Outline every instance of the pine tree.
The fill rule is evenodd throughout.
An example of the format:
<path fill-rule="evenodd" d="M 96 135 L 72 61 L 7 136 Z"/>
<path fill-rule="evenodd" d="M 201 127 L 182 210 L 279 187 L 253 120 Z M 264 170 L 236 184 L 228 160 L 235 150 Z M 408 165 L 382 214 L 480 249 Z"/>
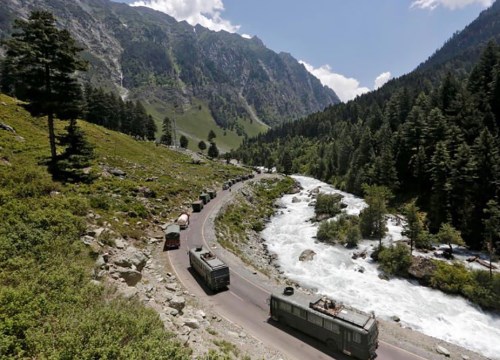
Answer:
<path fill-rule="evenodd" d="M 5 41 L 7 52 L 7 65 L 10 71 L 9 87 L 14 89 L 14 94 L 19 98 L 28 102 L 27 108 L 33 116 L 47 116 L 48 122 L 50 147 L 52 161 L 56 161 L 57 157 L 54 124 L 54 116 L 63 119 L 75 119 L 81 115 L 83 100 L 80 86 L 74 76 L 76 71 L 86 70 L 87 64 L 77 56 L 82 49 L 78 46 L 67 30 L 58 30 L 55 25 L 55 17 L 48 11 L 33 11 L 27 21 L 15 19 L 14 26 L 15 31 L 10 40 Z"/>
<path fill-rule="evenodd" d="M 484 225 L 485 231 L 484 237 L 485 247 L 489 254 L 490 262 L 490 281 L 492 278 L 492 259 L 495 253 L 495 251 L 500 245 L 500 207 L 497 201 L 491 199 L 484 210 L 486 217 L 483 221 Z"/>
<path fill-rule="evenodd" d="M 179 140 L 180 144 L 180 147 L 186 149 L 188 147 L 189 141 L 186 136 L 182 135 L 181 135 Z"/>
<path fill-rule="evenodd" d="M 66 133 L 63 135 L 58 137 L 59 144 L 66 147 L 64 152 L 58 156 L 57 164 L 56 168 L 53 172 L 56 179 L 70 182 L 91 182 L 96 177 L 90 172 L 89 168 L 94 157 L 94 152 L 93 148 L 86 139 L 83 132 L 77 124 L 76 120 L 70 120 L 69 124 L 66 128 Z"/>
<path fill-rule="evenodd" d="M 163 121 L 162 126 L 162 135 L 160 139 L 160 142 L 165 145 L 170 146 L 173 144 L 172 131 L 172 126 L 170 118 L 166 116 Z"/>
<path fill-rule="evenodd" d="M 207 153 L 210 158 L 217 158 L 219 155 L 219 151 L 215 142 L 211 142 Z"/>
<path fill-rule="evenodd" d="M 451 257 L 453 252 L 452 244 L 463 246 L 465 243 L 462 238 L 461 233 L 448 223 L 443 223 L 440 228 L 436 236 L 440 242 L 449 246 L 449 253 Z"/>
<path fill-rule="evenodd" d="M 207 149 L 207 147 L 206 143 L 202 140 L 200 140 L 199 144 L 198 142 L 198 147 L 202 152 Z"/>
<path fill-rule="evenodd" d="M 217 138 L 216 137 L 216 135 L 214 131 L 212 130 L 210 130 L 208 135 L 207 138 L 208 142 L 211 143 L 212 143 L 213 139 Z"/>
<path fill-rule="evenodd" d="M 360 226 L 361 232 L 364 237 L 371 238 L 379 240 L 379 249 L 382 245 L 381 242 L 387 231 L 386 223 L 387 205 L 389 200 L 392 196 L 391 190 L 383 186 L 369 185 L 364 185 L 363 189 L 365 193 L 365 201 L 369 206 L 361 211 L 360 216 Z"/>
<path fill-rule="evenodd" d="M 292 172 L 292 165 L 293 167 L 292 159 L 288 150 L 284 150 L 281 160 L 281 166 L 285 175 L 290 175 Z"/>
<path fill-rule="evenodd" d="M 403 230 L 402 235 L 406 236 L 410 241 L 410 255 L 412 252 L 414 247 L 418 242 L 419 238 L 421 237 L 424 230 L 423 216 L 416 204 L 416 200 L 414 199 L 404 206 L 404 214 L 406 217 L 406 223 Z"/>

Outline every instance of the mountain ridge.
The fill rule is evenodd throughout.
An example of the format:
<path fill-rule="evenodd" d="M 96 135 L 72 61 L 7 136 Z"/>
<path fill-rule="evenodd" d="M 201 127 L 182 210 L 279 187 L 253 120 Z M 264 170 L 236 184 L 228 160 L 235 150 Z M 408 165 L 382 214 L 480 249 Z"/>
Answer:
<path fill-rule="evenodd" d="M 68 28 L 74 37 L 87 48 L 83 56 L 91 63 L 91 69 L 85 78 L 92 83 L 110 89 L 117 89 L 124 96 L 153 103 L 160 103 L 164 110 L 174 103 L 179 107 L 188 106 L 198 99 L 206 102 L 215 121 L 222 129 L 234 130 L 239 117 L 252 122 L 252 117 L 239 97 L 243 96 L 258 118 L 268 125 L 272 126 L 322 110 L 326 107 L 339 101 L 334 91 L 324 86 L 295 59 L 268 49 L 258 37 L 248 39 L 225 31 L 215 32 L 198 25 L 192 26 L 185 21 L 179 22 L 169 15 L 144 7 L 135 7 L 106 0 L 27 0 L 22 3 L 11 0 L 5 2 L 5 12 L 0 18 L 0 38 L 6 38 L 11 31 L 11 22 L 16 17 L 26 17 L 29 11 L 39 8 L 54 12 L 60 26 Z"/>

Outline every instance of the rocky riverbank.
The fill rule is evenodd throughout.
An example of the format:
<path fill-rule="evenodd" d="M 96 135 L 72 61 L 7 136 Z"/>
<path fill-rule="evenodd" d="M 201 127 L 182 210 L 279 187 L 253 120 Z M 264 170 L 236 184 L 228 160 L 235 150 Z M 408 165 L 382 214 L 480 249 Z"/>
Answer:
<path fill-rule="evenodd" d="M 398 347 L 415 354 L 425 359 L 434 360 L 446 358 L 460 360 L 472 359 L 487 360 L 487 358 L 478 354 L 450 343 L 434 338 L 401 326 L 397 317 L 391 319 L 378 319 L 380 328 L 379 340 L 393 346 Z M 264 240 L 260 237 L 258 232 L 250 230 L 247 233 L 246 241 L 242 241 L 234 242 L 239 250 L 231 252 L 238 254 L 245 254 L 244 258 L 244 262 L 254 267 L 255 270 L 260 272 L 267 276 L 270 282 L 284 286 L 293 286 L 300 289 L 300 285 L 286 278 L 277 261 L 278 255 L 270 252 Z M 252 202 L 255 195 L 250 184 L 248 184 L 238 192 L 240 193 L 233 194 L 233 201 L 243 202 L 247 201 Z M 301 253 L 301 258 L 296 261 L 307 261 L 314 258 L 314 252 Z M 275 204 L 275 211 L 279 213 L 287 210 Z M 293 189 L 293 192 L 299 192 L 298 186 Z M 311 201 L 314 201 L 314 194 L 311 194 Z"/>

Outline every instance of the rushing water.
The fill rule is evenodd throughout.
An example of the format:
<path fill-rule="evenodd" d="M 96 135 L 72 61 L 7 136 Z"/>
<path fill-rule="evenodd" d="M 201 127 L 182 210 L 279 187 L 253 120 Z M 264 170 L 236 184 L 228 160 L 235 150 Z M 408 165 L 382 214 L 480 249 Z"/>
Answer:
<path fill-rule="evenodd" d="M 500 317 L 485 313 L 475 306 L 460 297 L 447 295 L 439 291 L 417 285 L 409 281 L 394 279 L 388 281 L 380 279 L 376 265 L 369 259 L 351 259 L 352 251 L 339 246 L 331 246 L 320 243 L 315 240 L 317 225 L 307 221 L 314 216 L 314 207 L 308 205 L 311 200 L 310 191 L 320 186 L 321 192 L 328 193 L 338 192 L 344 195 L 343 202 L 348 205 L 346 211 L 351 214 L 358 214 L 366 205 L 363 200 L 337 190 L 324 183 L 310 177 L 296 176 L 294 178 L 301 183 L 303 190 L 298 194 L 284 196 L 280 201 L 284 208 L 272 220 L 262 233 L 270 250 L 278 255 L 278 262 L 287 277 L 296 281 L 305 287 L 317 289 L 321 293 L 365 311 L 374 311 L 377 316 L 387 319 L 394 315 L 400 318 L 403 325 L 426 334 L 479 352 L 494 359 L 500 359 Z M 388 242 L 401 238 L 401 226 L 390 220 L 388 236 L 383 241 Z M 301 262 L 297 259 L 304 249 L 313 249 L 317 254 L 311 262 Z M 372 241 L 361 241 L 359 248 L 369 248 L 377 243 Z M 292 202 L 294 196 L 301 201 Z M 362 267 L 364 272 L 358 271 Z"/>

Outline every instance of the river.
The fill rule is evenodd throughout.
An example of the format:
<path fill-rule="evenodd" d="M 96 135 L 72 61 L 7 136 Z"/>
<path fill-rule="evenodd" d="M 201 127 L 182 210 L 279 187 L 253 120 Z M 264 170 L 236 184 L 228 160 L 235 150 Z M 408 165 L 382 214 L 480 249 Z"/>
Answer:
<path fill-rule="evenodd" d="M 493 359 L 500 359 L 500 317 L 483 312 L 476 306 L 460 297 L 447 295 L 439 291 L 424 287 L 410 281 L 398 279 L 384 280 L 380 279 L 376 264 L 369 259 L 350 259 L 354 250 L 348 250 L 341 246 L 333 246 L 320 243 L 315 240 L 318 225 L 307 221 L 314 216 L 314 207 L 307 205 L 311 200 L 308 192 L 318 187 L 322 193 L 341 193 L 344 197 L 343 202 L 349 206 L 345 210 L 351 214 L 358 214 L 366 205 L 363 200 L 352 195 L 339 191 L 320 181 L 309 177 L 293 176 L 304 188 L 299 194 L 287 195 L 279 200 L 283 208 L 277 215 L 273 217 L 262 233 L 270 251 L 278 254 L 278 262 L 287 277 L 308 288 L 312 288 L 339 301 L 366 311 L 374 311 L 378 317 L 389 319 L 393 316 L 398 316 L 401 320 L 401 324 L 423 333 L 476 351 Z M 401 226 L 390 220 L 388 225 L 389 233 L 383 241 L 387 243 L 401 238 Z M 317 254 L 311 262 L 298 262 L 299 255 L 306 249 L 313 249 Z M 375 246 L 377 242 L 365 240 L 359 244 L 358 250 Z M 292 202 L 294 197 L 301 201 Z M 364 272 L 358 271 L 362 267 Z"/>

